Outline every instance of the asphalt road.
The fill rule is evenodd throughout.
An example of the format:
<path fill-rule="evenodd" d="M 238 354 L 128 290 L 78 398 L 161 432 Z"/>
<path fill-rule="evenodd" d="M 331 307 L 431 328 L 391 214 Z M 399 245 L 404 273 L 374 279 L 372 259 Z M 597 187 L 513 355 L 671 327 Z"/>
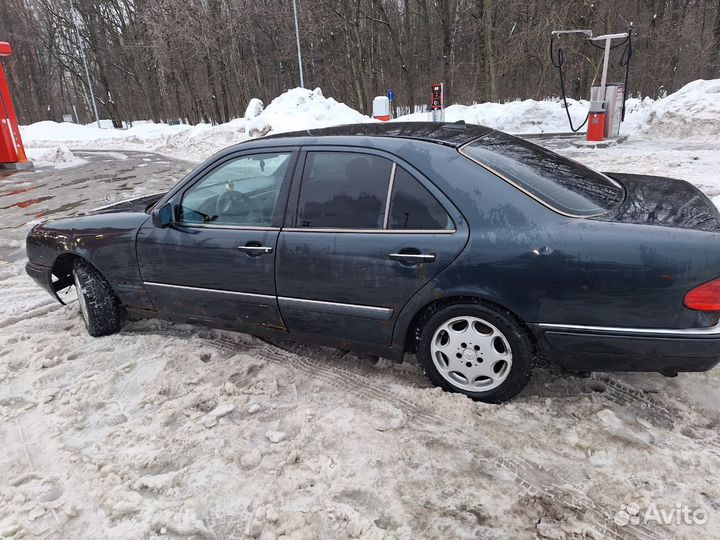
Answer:
<path fill-rule="evenodd" d="M 166 191 L 194 167 L 193 163 L 176 160 L 151 153 L 132 151 L 85 151 L 73 151 L 75 156 L 87 160 L 84 164 L 66 168 L 43 167 L 28 171 L 0 172 L 0 264 L 15 261 L 23 256 L 22 242 L 32 224 L 48 219 L 61 217 L 137 196 Z"/>

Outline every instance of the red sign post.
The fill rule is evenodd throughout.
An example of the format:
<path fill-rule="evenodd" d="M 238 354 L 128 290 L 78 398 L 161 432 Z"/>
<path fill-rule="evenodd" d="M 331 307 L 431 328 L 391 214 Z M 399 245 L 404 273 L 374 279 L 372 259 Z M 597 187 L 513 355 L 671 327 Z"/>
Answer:
<path fill-rule="evenodd" d="M 21 138 L 18 121 L 11 98 L 8 84 L 2 64 L 0 64 L 0 167 L 21 168 L 28 167 L 32 165 L 27 159 Z M 0 42 L 0 57 L 6 57 L 12 55 L 12 49 L 9 43 L 5 42 Z"/>
<path fill-rule="evenodd" d="M 431 85 L 431 103 L 430 108 L 432 116 L 432 120 L 435 122 L 442 122 L 444 119 L 444 83 L 436 83 Z"/>

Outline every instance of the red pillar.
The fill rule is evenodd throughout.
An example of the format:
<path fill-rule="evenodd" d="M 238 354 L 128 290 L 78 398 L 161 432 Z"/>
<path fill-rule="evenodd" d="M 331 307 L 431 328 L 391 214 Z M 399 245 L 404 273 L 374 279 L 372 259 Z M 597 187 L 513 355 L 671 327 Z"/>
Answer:
<path fill-rule="evenodd" d="M 9 163 L 29 164 L 24 149 L 20 133 L 18 121 L 12 101 L 3 66 L 0 63 L 0 164 Z M 5 42 L 0 42 L 0 57 L 9 56 L 12 54 L 12 49 L 9 43 Z"/>

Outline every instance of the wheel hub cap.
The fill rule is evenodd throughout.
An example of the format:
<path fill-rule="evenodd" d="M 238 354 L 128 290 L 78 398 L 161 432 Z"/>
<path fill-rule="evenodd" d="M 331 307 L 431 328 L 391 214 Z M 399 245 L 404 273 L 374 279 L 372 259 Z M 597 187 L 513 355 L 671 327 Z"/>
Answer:
<path fill-rule="evenodd" d="M 432 360 L 442 377 L 458 389 L 475 392 L 492 390 L 504 382 L 509 374 L 512 364 L 512 352 L 508 341 L 500 330 L 486 320 L 470 316 L 462 316 L 450 319 L 440 326 L 434 334 L 431 347 Z"/>

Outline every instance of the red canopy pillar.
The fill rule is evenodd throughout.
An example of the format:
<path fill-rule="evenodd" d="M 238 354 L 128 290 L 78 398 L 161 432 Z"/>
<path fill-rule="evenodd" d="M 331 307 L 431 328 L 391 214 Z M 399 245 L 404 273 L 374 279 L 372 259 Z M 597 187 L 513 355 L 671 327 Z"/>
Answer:
<path fill-rule="evenodd" d="M 27 159 L 21 137 L 16 113 L 11 99 L 10 92 L 3 66 L 0 63 L 0 167 L 23 168 L 33 165 Z M 12 49 L 9 43 L 5 42 L 0 42 L 0 57 L 10 56 L 12 53 Z"/>

